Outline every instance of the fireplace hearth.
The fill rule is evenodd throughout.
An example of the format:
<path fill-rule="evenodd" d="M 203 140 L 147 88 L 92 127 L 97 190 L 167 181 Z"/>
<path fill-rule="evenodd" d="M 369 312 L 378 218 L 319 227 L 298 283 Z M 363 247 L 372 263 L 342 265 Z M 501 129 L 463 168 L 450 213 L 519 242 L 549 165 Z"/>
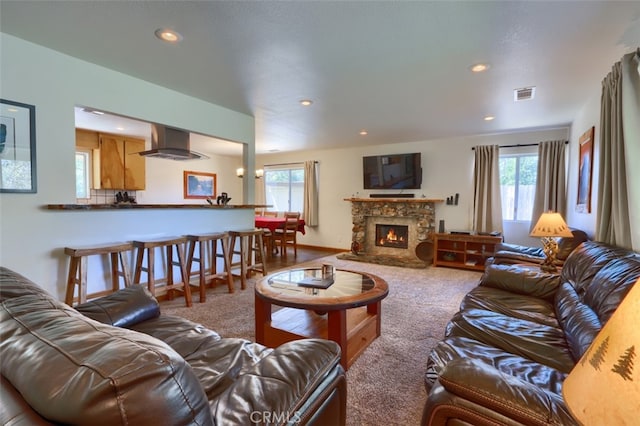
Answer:
<path fill-rule="evenodd" d="M 401 225 L 381 224 L 375 224 L 375 245 L 381 247 L 386 247 L 402 249 L 408 249 L 408 239 L 409 227 Z"/>

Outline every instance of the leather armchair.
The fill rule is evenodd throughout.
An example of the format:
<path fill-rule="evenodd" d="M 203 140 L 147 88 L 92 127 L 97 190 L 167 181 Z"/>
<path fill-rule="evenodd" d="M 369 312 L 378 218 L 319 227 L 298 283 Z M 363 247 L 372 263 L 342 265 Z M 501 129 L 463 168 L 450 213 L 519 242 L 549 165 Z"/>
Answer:
<path fill-rule="evenodd" d="M 496 244 L 494 257 L 489 259 L 487 264 L 541 264 L 546 257 L 541 247 L 531 247 L 506 243 Z M 571 252 L 583 242 L 589 239 L 587 235 L 584 231 L 577 229 L 570 229 L 574 237 L 562 237 L 558 239 L 558 253 L 556 259 L 557 266 L 561 267 Z"/>

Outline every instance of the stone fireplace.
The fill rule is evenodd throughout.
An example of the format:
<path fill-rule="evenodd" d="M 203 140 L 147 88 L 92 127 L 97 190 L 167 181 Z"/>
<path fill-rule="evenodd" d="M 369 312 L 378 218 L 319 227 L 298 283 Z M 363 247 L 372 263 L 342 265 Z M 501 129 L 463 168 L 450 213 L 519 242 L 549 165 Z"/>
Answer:
<path fill-rule="evenodd" d="M 435 231 L 435 204 L 444 200 L 418 199 L 391 199 L 361 199 L 351 198 L 346 200 L 352 202 L 352 241 L 359 249 L 357 255 L 353 252 L 339 255 L 340 258 L 389 265 L 422 268 L 431 263 L 432 257 L 432 236 Z"/>

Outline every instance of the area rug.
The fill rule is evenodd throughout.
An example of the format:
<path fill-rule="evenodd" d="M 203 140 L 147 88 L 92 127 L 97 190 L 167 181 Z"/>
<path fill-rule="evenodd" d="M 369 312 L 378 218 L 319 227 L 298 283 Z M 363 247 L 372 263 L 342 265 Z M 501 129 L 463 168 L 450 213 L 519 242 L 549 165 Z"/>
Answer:
<path fill-rule="evenodd" d="M 371 344 L 350 368 L 347 374 L 348 392 L 347 425 L 354 426 L 403 425 L 419 425 L 426 396 L 423 377 L 429 351 L 442 337 L 447 322 L 457 310 L 462 297 L 479 283 L 480 272 L 441 268 L 415 269 L 364 263 L 338 259 L 332 255 L 295 267 L 316 266 L 327 262 L 338 268 L 372 273 L 386 280 L 389 286 L 389 296 L 382 301 L 382 335 Z M 208 290 L 206 302 L 200 303 L 195 292 L 193 308 L 185 308 L 183 298 L 160 303 L 163 314 L 177 315 L 202 324 L 218 332 L 224 337 L 236 337 L 254 340 L 254 284 L 259 275 L 248 281 L 247 289 L 241 291 L 238 284 L 235 293 L 229 294 L 225 285 Z"/>

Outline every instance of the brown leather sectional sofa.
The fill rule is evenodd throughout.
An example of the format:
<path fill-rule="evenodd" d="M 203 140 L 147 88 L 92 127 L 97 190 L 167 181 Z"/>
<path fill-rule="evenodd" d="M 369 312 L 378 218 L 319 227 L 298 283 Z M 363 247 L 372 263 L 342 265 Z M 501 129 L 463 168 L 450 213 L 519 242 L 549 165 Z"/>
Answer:
<path fill-rule="evenodd" d="M 340 349 L 334 342 L 317 339 L 295 341 L 273 349 L 242 339 L 222 338 L 215 332 L 181 318 L 161 315 L 157 302 L 141 287 L 128 288 L 74 309 L 58 301 L 26 278 L 5 268 L 0 268 L 0 363 L 2 370 L 0 389 L 0 423 L 16 425 L 65 424 L 118 425 L 210 425 L 288 424 L 344 425 L 346 417 L 346 385 L 344 372 L 340 365 Z"/>
<path fill-rule="evenodd" d="M 577 425 L 564 403 L 561 391 L 563 382 L 631 288 L 640 279 L 640 253 L 587 241 L 574 250 L 566 260 L 560 275 L 541 273 L 531 266 L 511 265 L 488 265 L 479 285 L 464 297 L 459 311 L 448 324 L 444 337 L 429 354 L 425 381 L 428 395 L 423 414 L 423 424 L 437 425 L 452 424 L 495 425 Z"/>

